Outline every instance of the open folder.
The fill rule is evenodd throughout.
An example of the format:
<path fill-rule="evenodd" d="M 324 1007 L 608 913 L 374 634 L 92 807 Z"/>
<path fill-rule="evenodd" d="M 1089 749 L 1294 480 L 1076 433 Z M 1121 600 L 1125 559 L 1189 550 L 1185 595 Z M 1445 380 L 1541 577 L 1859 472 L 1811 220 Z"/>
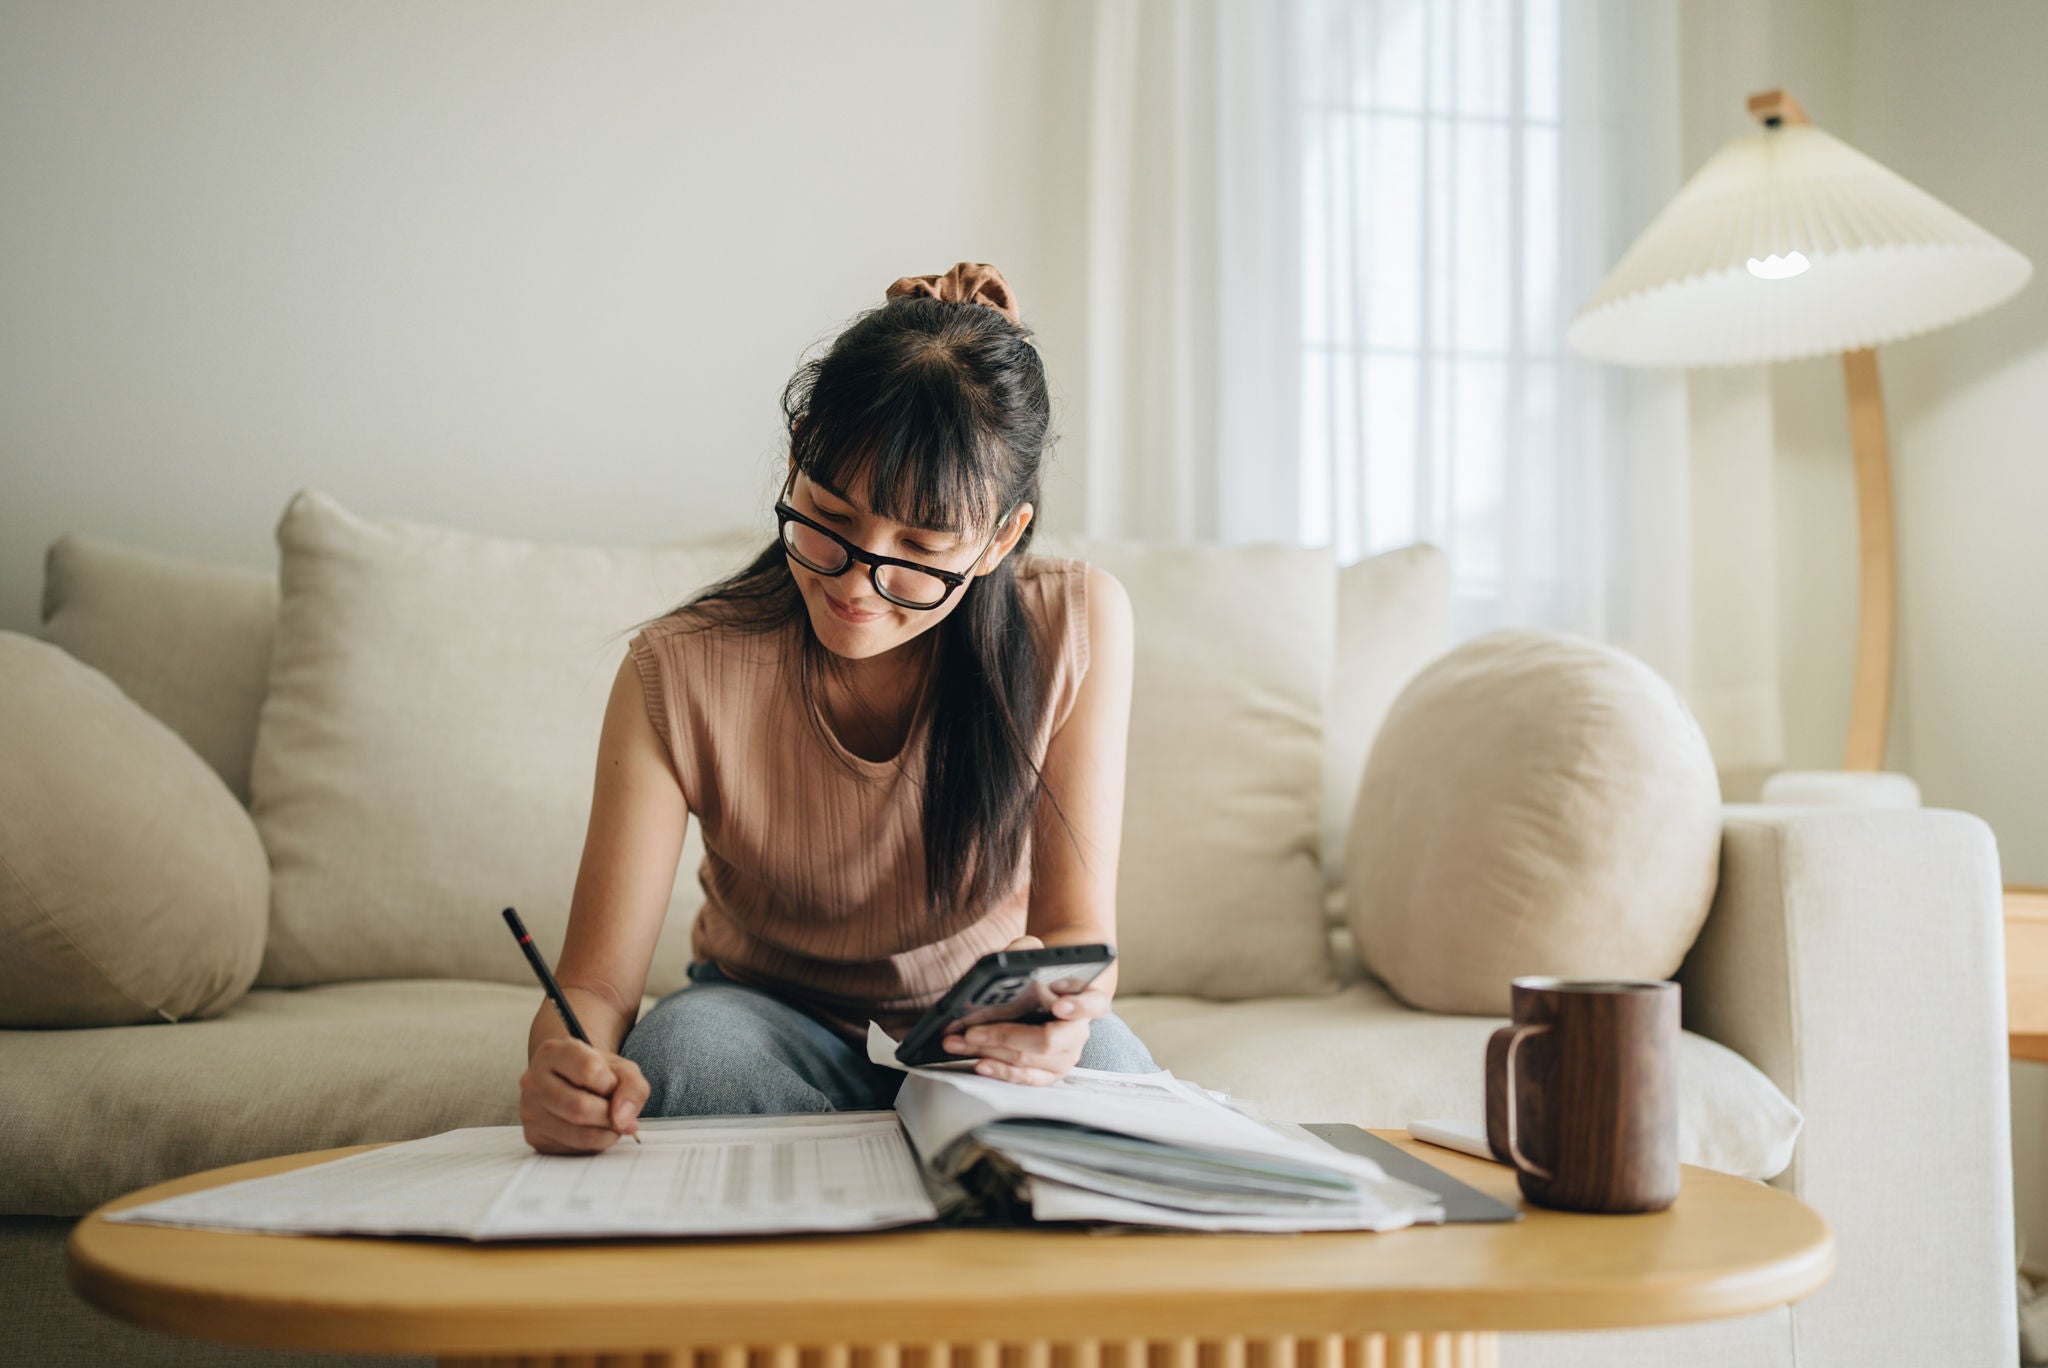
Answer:
<path fill-rule="evenodd" d="M 1074 1068 L 1050 1086 L 1018 1085 L 943 1066 L 909 1069 L 891 1111 L 642 1119 L 642 1145 L 616 1144 L 594 1156 L 537 1154 L 517 1126 L 468 1128 L 116 1211 L 108 1220 L 288 1233 L 416 1234 L 481 1240 L 868 1230 L 931 1222 L 1091 1221 L 1212 1230 L 1386 1230 L 1445 1219 L 1439 1195 L 1297 1128 L 1274 1125 L 1171 1073 L 1129 1074 Z M 895 1067 L 892 1041 L 873 1028 L 870 1057 Z"/>

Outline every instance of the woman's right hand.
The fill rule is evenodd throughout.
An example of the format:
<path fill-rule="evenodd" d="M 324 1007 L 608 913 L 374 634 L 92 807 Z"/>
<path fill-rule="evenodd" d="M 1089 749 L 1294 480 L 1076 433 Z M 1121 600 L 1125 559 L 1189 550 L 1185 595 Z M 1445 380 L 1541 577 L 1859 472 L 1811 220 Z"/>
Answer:
<path fill-rule="evenodd" d="M 547 1154 L 584 1154 L 604 1151 L 624 1135 L 636 1133 L 639 1112 L 649 1096 L 649 1086 L 637 1064 L 619 1055 L 603 1052 L 570 1036 L 548 1038 L 535 1049 L 520 1080 L 520 1115 L 526 1140 L 535 1150 Z"/>

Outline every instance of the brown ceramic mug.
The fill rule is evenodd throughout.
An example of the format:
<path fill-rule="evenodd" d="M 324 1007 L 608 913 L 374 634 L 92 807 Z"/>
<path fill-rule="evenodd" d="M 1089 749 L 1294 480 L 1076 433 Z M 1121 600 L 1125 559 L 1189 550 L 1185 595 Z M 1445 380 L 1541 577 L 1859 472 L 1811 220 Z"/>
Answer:
<path fill-rule="evenodd" d="M 1669 1207 L 1678 1196 L 1678 1051 L 1680 1020 L 1680 985 L 1670 980 L 1577 980 L 1527 975 L 1511 980 L 1511 1024 L 1496 1031 L 1488 1042 L 1485 1066 L 1486 1122 L 1489 1147 L 1499 1160 L 1516 1168 L 1521 1191 L 1531 1203 L 1558 1209 L 1610 1213 L 1655 1212 Z"/>

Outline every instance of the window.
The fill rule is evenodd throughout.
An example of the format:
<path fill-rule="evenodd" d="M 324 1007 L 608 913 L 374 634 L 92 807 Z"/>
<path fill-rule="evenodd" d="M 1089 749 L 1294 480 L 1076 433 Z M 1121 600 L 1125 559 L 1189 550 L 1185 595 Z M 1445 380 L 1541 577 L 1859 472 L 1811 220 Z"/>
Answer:
<path fill-rule="evenodd" d="M 1591 530 L 1574 524 L 1580 475 L 1560 465 L 1572 445 L 1563 393 L 1560 298 L 1560 0 L 1301 0 L 1302 178 L 1302 542 L 1332 546 L 1340 563 L 1421 540 L 1445 547 L 1451 563 L 1453 640 L 1512 621 L 1572 626 L 1575 551 Z"/>

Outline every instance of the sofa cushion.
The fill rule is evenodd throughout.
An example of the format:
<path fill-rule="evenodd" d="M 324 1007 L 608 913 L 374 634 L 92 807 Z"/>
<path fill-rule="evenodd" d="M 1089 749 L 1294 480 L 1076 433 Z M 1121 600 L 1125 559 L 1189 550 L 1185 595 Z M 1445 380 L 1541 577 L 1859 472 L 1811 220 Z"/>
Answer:
<path fill-rule="evenodd" d="M 527 1032 L 542 998 L 536 986 L 417 979 L 341 984 L 298 990 L 254 989 L 220 1017 L 198 1022 L 55 1032 L 0 1032 L 0 1213 L 75 1215 L 126 1191 L 184 1173 L 275 1154 L 428 1135 L 463 1126 L 517 1124 L 518 1080 L 525 1067 Z"/>
<path fill-rule="evenodd" d="M 218 1019 L 169 1025 L 54 1032 L 0 1031 L 0 1214 L 78 1215 L 115 1196 L 173 1176 L 274 1154 L 424 1136 L 465 1125 L 515 1125 L 528 1028 L 541 998 L 534 987 L 462 981 L 394 980 L 291 990 L 254 989 Z M 1416 1117 L 1480 1118 L 1479 1077 L 1485 1039 L 1501 1020 L 1446 1017 L 1406 1010 L 1375 986 L 1321 996 L 1226 1004 L 1185 997 L 1117 996 L 1117 1012 L 1141 1034 L 1160 1065 L 1196 1082 L 1231 1092 L 1277 1119 L 1399 1126 Z M 1681 1158 L 1754 1178 L 1776 1174 L 1787 1163 L 1800 1116 L 1768 1080 L 1733 1053 L 1688 1032 L 1682 1040 Z"/>
<path fill-rule="evenodd" d="M 499 910 L 513 905 L 551 959 L 559 953 L 587 829 L 598 736 L 607 698 L 632 630 L 757 553 L 773 534 L 744 532 L 678 546 L 604 548 L 517 540 L 401 520 L 358 517 L 318 490 L 300 490 L 279 521 L 281 599 L 272 663 L 252 760 L 252 814 L 272 862 L 272 916 L 260 984 L 274 987 L 393 977 L 468 978 L 531 985 L 531 972 L 506 933 Z M 692 822 L 647 988 L 662 992 L 683 984 L 690 923 L 701 903 L 702 840 Z"/>
<path fill-rule="evenodd" d="M 1322 857 L 1325 871 L 1325 903 L 1333 925 L 1343 922 L 1344 848 L 1359 786 L 1374 739 L 1396 697 L 1409 681 L 1449 646 L 1449 559 L 1442 550 L 1432 545 L 1418 544 L 1366 557 L 1338 570 L 1337 623 L 1324 756 Z"/>
<path fill-rule="evenodd" d="M 1319 854 L 1324 723 L 1336 620 L 1334 569 L 1328 551 L 1289 547 L 1161 546 L 1046 536 L 1033 542 L 1034 553 L 1076 557 L 1111 572 L 1127 589 L 1135 611 L 1134 673 L 1117 890 L 1120 992 L 1184 992 L 1221 999 L 1324 992 L 1337 983 L 1324 918 Z"/>
<path fill-rule="evenodd" d="M 125 695 L 105 674 L 50 643 L 11 631 L 0 634 L 0 908 L 0 1025 L 39 1027 L 93 1026 L 205 1016 L 229 1006 L 248 989 L 263 954 L 270 872 L 249 816 L 222 781 L 180 736 Z"/>
<path fill-rule="evenodd" d="M 1487 1040 L 1508 1018 L 1436 1014 L 1406 1007 L 1383 987 L 1368 981 L 1322 997 L 1225 1004 L 1170 997 L 1116 998 L 1116 1012 L 1140 1035 L 1161 1067 L 1250 1103 L 1258 1113 L 1278 1120 L 1347 1122 L 1368 1127 L 1400 1127 L 1415 1119 L 1453 1119 L 1484 1127 L 1483 1065 Z M 1788 1167 L 1803 1120 L 1797 1108 L 1767 1076 L 1735 1051 L 1688 1030 L 1680 1039 L 1680 1161 L 1764 1181 Z"/>
<path fill-rule="evenodd" d="M 1347 847 L 1348 915 L 1363 962 L 1408 1004 L 1441 1012 L 1505 1014 L 1516 975 L 1662 980 L 1674 974 L 1704 923 L 1716 888 L 1722 815 L 1716 769 L 1703 732 L 1677 692 L 1645 662 L 1614 647 L 1571 633 L 1510 628 L 1473 638 L 1430 664 L 1400 694 L 1379 731 L 1361 782 Z"/>
<path fill-rule="evenodd" d="M 245 807 L 249 798 L 249 769 L 259 709 L 265 687 L 279 594 L 273 569 L 215 563 L 164 555 L 85 534 L 67 533 L 47 547 L 39 635 L 105 674 L 130 698 L 181 736 L 216 773 Z"/>

